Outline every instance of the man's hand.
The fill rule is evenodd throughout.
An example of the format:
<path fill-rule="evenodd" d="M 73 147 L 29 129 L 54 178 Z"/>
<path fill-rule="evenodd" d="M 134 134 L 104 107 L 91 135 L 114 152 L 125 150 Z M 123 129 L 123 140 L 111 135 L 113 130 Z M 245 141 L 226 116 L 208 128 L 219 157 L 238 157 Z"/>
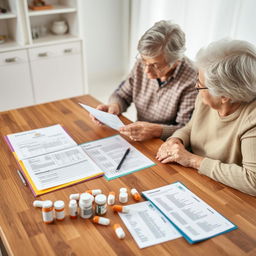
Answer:
<path fill-rule="evenodd" d="M 181 141 L 177 138 L 172 138 L 170 139 L 164 143 L 162 145 L 159 149 L 156 157 L 160 162 L 165 163 L 175 162 L 180 164 L 186 167 L 191 167 L 196 169 L 200 169 L 199 168 L 203 159 L 203 157 L 193 154 L 185 149 L 185 148 Z"/>
<path fill-rule="evenodd" d="M 138 121 L 138 122 L 133 123 L 120 128 L 120 133 L 127 136 L 132 140 L 137 141 L 142 141 L 156 137 L 160 137 L 163 129 L 161 125 L 157 124 L 150 123 L 146 122 L 142 122 Z"/>
<path fill-rule="evenodd" d="M 101 104 L 96 107 L 96 109 L 106 112 L 113 114 L 117 114 L 116 115 L 120 114 L 120 108 L 118 104 L 116 103 L 111 104 L 107 105 Z M 90 114 L 91 115 L 89 115 L 92 121 L 96 124 L 100 126 L 103 125 L 100 121 L 97 120 L 94 116 Z"/>

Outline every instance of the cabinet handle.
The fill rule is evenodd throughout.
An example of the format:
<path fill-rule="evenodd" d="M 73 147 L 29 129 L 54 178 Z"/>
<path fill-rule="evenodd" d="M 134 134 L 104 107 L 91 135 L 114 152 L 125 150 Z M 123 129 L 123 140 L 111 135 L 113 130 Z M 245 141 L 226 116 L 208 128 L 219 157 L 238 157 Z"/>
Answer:
<path fill-rule="evenodd" d="M 13 58 L 9 58 L 5 59 L 5 62 L 8 63 L 12 63 L 17 61 L 17 58 L 15 57 L 11 57 Z"/>
<path fill-rule="evenodd" d="M 67 48 L 69 49 L 64 49 L 64 53 L 71 53 L 72 52 L 72 48 Z"/>
<path fill-rule="evenodd" d="M 48 55 L 48 53 L 46 52 L 42 53 L 39 53 L 38 56 L 41 57 L 47 57 Z"/>

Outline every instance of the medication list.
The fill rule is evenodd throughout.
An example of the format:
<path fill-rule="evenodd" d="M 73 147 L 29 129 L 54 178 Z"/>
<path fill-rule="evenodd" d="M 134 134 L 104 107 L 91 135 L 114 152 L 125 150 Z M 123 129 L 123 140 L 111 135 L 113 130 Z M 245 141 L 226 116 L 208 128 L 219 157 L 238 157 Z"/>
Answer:
<path fill-rule="evenodd" d="M 169 219 L 190 243 L 198 242 L 209 238 L 232 230 L 237 228 L 236 226 L 220 214 L 215 210 L 194 194 L 180 182 L 178 182 L 155 189 L 143 192 L 143 195 L 148 199 Z"/>
<path fill-rule="evenodd" d="M 119 213 L 120 217 L 135 240 L 139 248 L 143 248 L 171 240 L 181 237 L 180 233 L 176 230 L 172 224 L 164 216 L 161 212 L 157 210 L 153 204 L 148 201 L 139 203 L 135 204 L 125 206 L 129 209 L 129 213 Z"/>

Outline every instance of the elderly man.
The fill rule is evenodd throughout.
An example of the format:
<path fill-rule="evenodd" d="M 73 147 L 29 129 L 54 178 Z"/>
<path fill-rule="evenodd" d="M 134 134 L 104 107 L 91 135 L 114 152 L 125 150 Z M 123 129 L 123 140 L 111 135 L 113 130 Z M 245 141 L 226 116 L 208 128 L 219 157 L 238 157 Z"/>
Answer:
<path fill-rule="evenodd" d="M 172 133 L 186 124 L 190 119 L 194 106 L 196 95 L 194 88 L 197 77 L 197 73 L 192 63 L 184 56 L 185 46 L 185 35 L 178 25 L 168 21 L 159 21 L 143 35 L 139 41 L 137 61 L 127 79 L 121 83 L 115 92 L 111 95 L 108 105 L 99 105 L 97 109 L 114 114 L 119 114 L 126 111 L 132 102 L 134 103 L 137 111 L 137 122 L 127 125 L 120 129 L 120 133 L 125 135 L 136 141 L 140 141 L 158 137 L 164 140 L 169 137 Z M 99 121 L 92 117 L 92 118 L 99 125 Z"/>

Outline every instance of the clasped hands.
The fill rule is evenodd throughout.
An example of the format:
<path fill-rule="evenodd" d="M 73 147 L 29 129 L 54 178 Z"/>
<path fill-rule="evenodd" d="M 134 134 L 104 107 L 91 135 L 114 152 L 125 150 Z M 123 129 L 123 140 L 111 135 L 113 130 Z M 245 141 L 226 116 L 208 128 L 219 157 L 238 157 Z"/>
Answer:
<path fill-rule="evenodd" d="M 180 164 L 186 167 L 191 167 L 197 169 L 199 169 L 201 163 L 203 159 L 203 157 L 193 154 L 187 150 L 185 148 L 181 140 L 177 138 L 171 138 L 162 144 L 157 153 L 156 157 L 160 162 L 165 163 L 175 162 Z"/>

